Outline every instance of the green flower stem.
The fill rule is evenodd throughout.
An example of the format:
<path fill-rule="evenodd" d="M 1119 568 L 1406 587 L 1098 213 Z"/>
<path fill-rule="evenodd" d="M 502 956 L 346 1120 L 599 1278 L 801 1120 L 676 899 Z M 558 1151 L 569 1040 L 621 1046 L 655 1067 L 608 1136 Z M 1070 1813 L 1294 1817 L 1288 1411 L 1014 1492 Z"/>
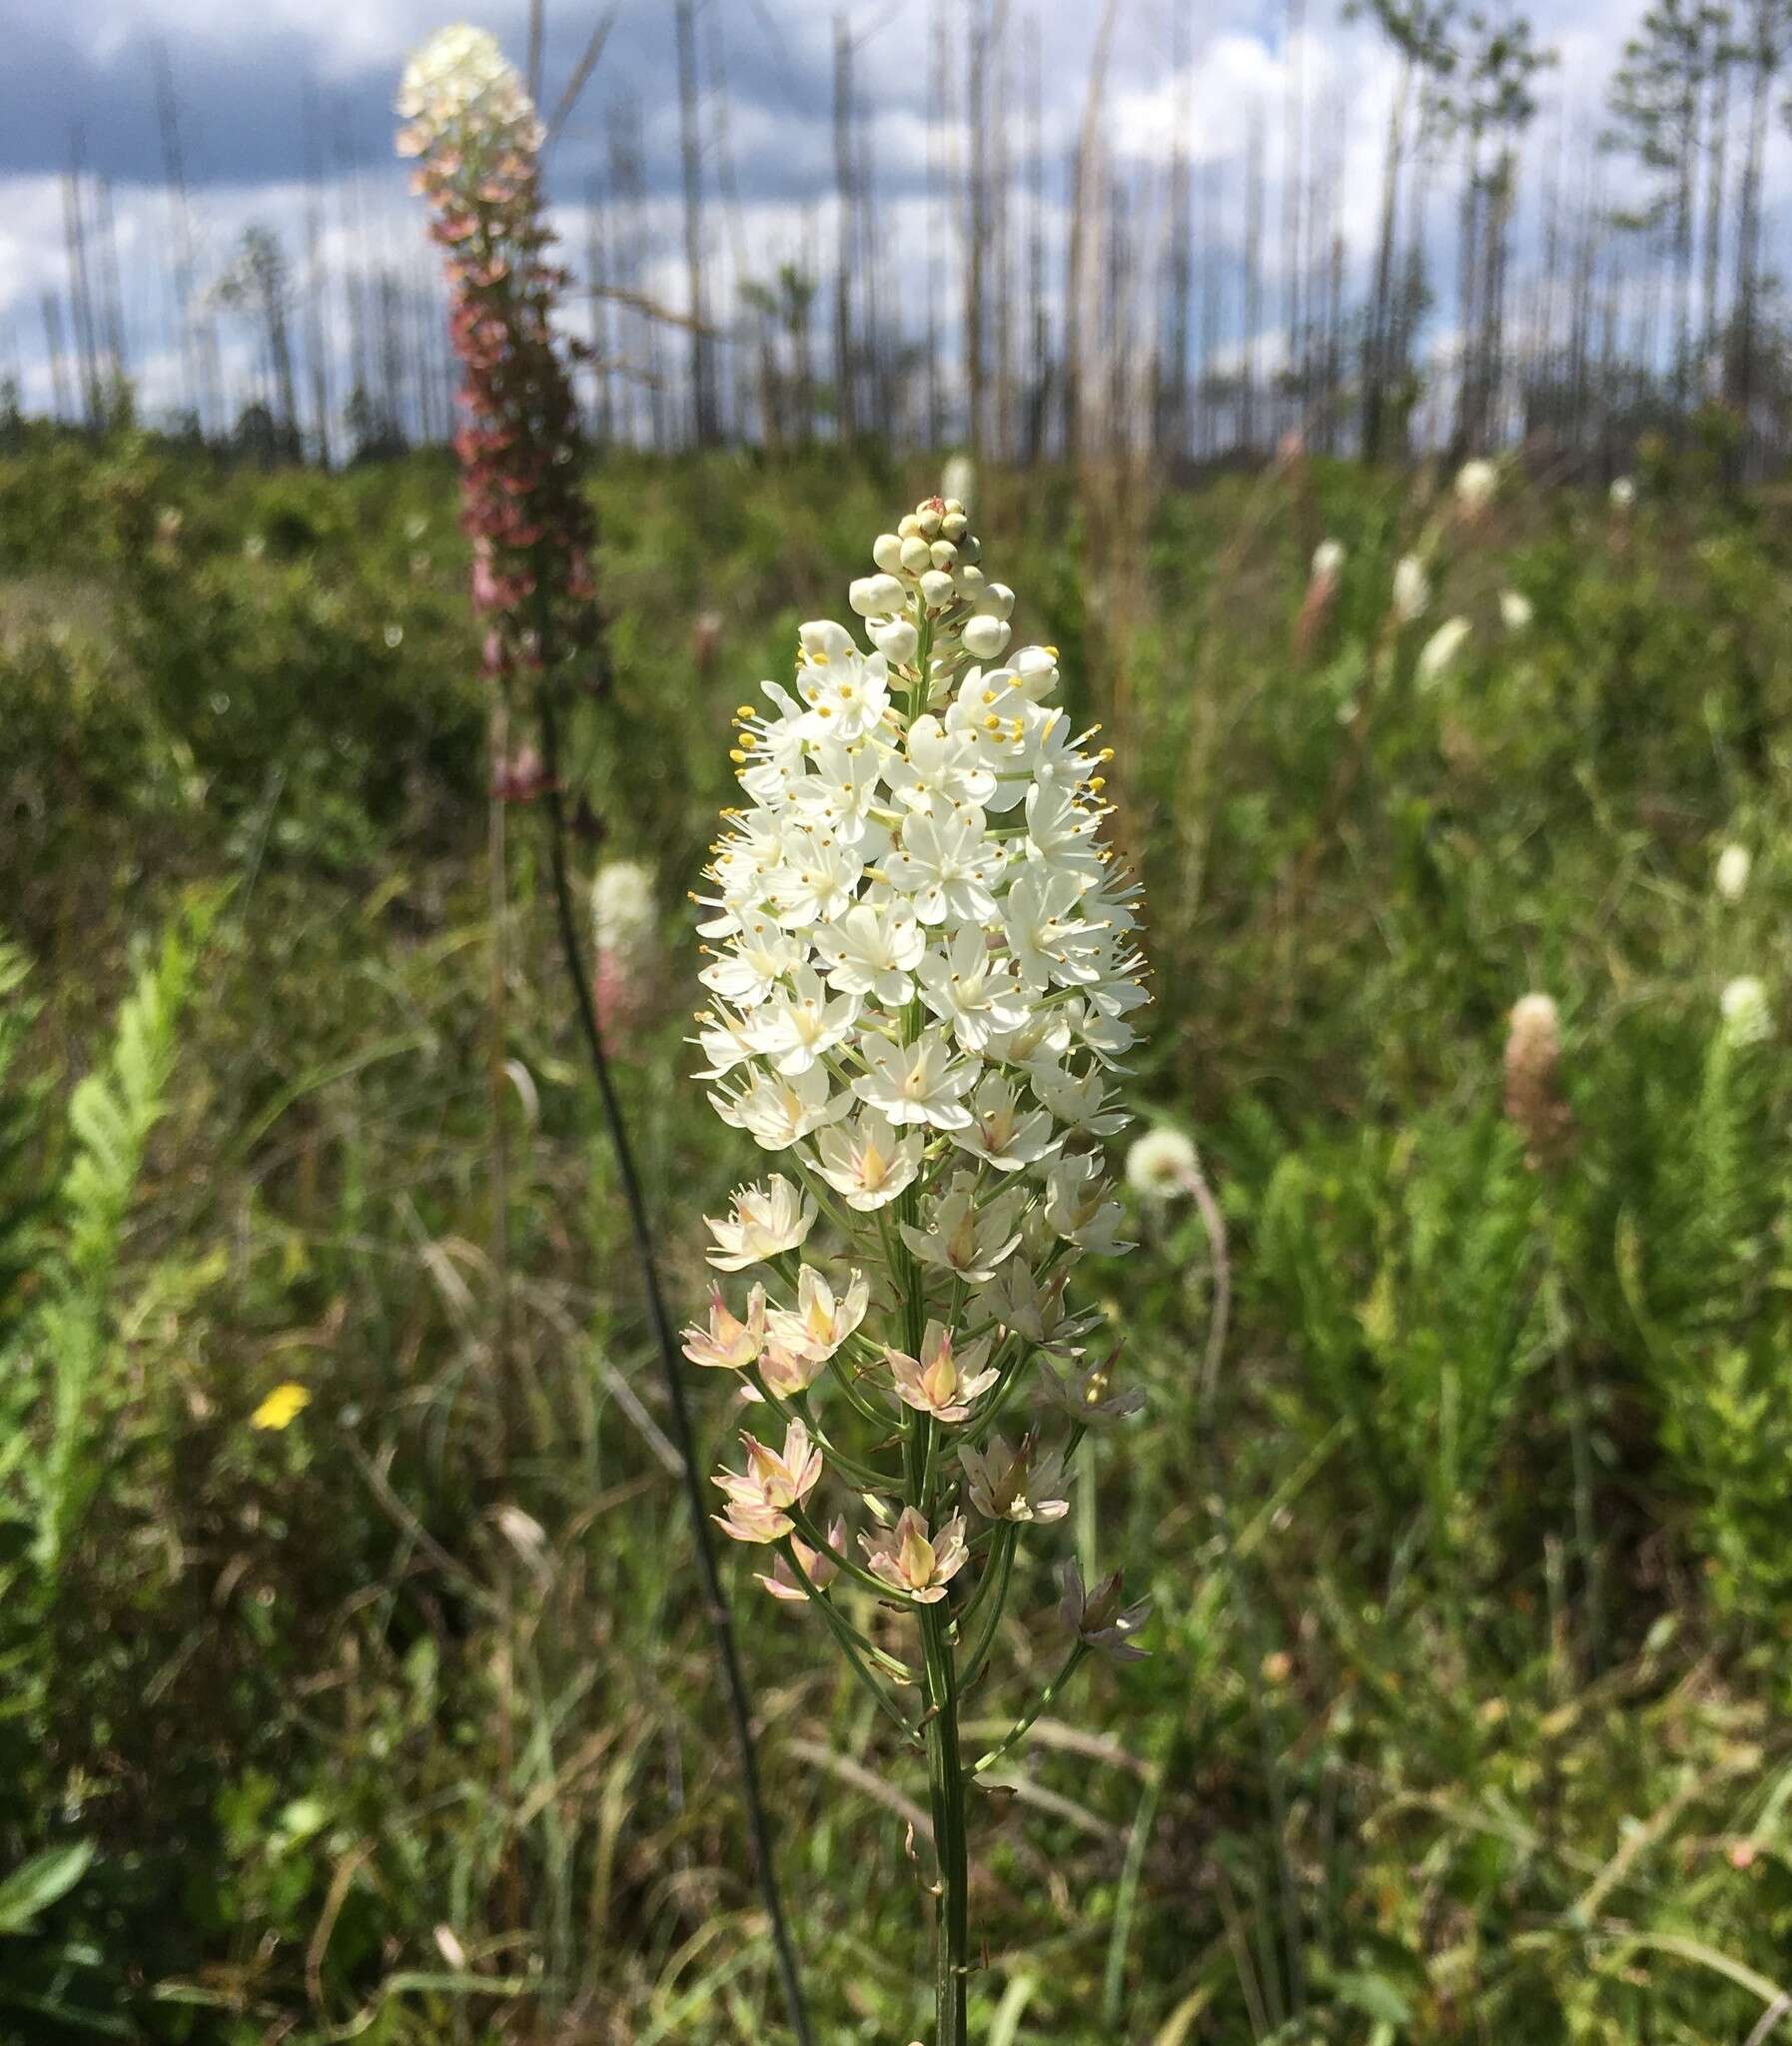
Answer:
<path fill-rule="evenodd" d="M 921 1617 L 928 1711 L 926 1724 L 931 1802 L 939 1885 L 936 1909 L 935 1970 L 936 2022 L 935 2046 L 967 2046 L 968 1974 L 969 1964 L 968 1857 L 965 1818 L 964 1776 L 959 1746 L 956 1680 L 948 1620 L 941 1602 L 924 1607 Z"/>
<path fill-rule="evenodd" d="M 906 1742 L 919 1745 L 919 1732 L 877 1680 L 860 1653 L 861 1636 L 837 1610 L 830 1599 L 813 1584 L 796 1557 L 789 1537 L 785 1536 L 777 1544 L 798 1584 L 822 1615 L 853 1672 L 879 1708 L 897 1727 Z M 898 1663 L 906 1681 L 913 1682 L 913 1673 Z"/>
<path fill-rule="evenodd" d="M 959 1617 L 961 1633 L 987 1595 L 987 1610 L 977 1637 L 964 1663 L 960 1684 L 961 1691 L 969 1691 L 981 1672 L 1006 1605 L 1019 1530 L 1010 1523 L 997 1531 L 995 1550 L 973 1597 Z"/>
<path fill-rule="evenodd" d="M 992 1766 L 1019 1741 L 1072 1677 L 1089 1651 L 1087 1645 L 1079 1639 L 1062 1667 L 1041 1692 L 1033 1704 L 1015 1723 L 997 1746 L 984 1754 L 974 1765 L 972 1774 L 976 1776 Z"/>

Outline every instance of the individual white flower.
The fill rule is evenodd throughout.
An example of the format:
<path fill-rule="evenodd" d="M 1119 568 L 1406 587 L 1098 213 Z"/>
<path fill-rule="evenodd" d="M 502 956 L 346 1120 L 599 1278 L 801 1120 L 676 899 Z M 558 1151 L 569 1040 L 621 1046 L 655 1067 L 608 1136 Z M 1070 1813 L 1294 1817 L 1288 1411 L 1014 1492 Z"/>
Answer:
<path fill-rule="evenodd" d="M 793 1077 L 757 1071 L 737 1094 L 721 1089 L 710 1092 L 709 1099 L 721 1119 L 749 1133 L 764 1150 L 784 1150 L 850 1110 L 847 1098 L 832 1096 L 828 1071 L 819 1065 Z"/>
<path fill-rule="evenodd" d="M 994 1034 L 1015 1030 L 1025 1023 L 1030 1010 L 1008 960 L 991 950 L 982 931 L 967 925 L 959 930 L 947 951 L 927 950 L 917 971 L 924 1005 L 952 1028 L 958 1044 L 965 1052 L 982 1052 Z"/>
<path fill-rule="evenodd" d="M 892 1529 L 860 1536 L 870 1571 L 899 1593 L 916 1603 L 936 1603 L 946 1595 L 946 1586 L 968 1559 L 962 1517 L 953 1517 L 930 1538 L 927 1523 L 913 1508 L 905 1509 Z"/>
<path fill-rule="evenodd" d="M 972 1286 L 985 1284 L 1021 1241 L 1018 1226 L 1025 1190 L 1010 1189 L 978 1207 L 976 1175 L 960 1172 L 933 1202 L 924 1229 L 908 1223 L 900 1224 L 901 1237 L 922 1264 L 948 1271 Z"/>
<path fill-rule="evenodd" d="M 1128 1185 L 1146 1198 L 1164 1202 L 1188 1191 L 1199 1165 L 1194 1145 L 1182 1132 L 1160 1126 L 1139 1137 L 1129 1148 L 1125 1168 Z"/>
<path fill-rule="evenodd" d="M 887 666 L 883 654 L 863 655 L 844 628 L 829 620 L 807 622 L 798 629 L 803 658 L 796 679 L 796 691 L 809 709 L 797 727 L 805 740 L 858 740 L 877 728 L 888 702 Z"/>
<path fill-rule="evenodd" d="M 1636 504 L 1637 488 L 1633 478 L 1622 476 L 1611 482 L 1608 495 L 1611 508 L 1620 514 L 1627 513 Z"/>
<path fill-rule="evenodd" d="M 975 1082 L 975 1067 L 959 1056 L 943 1031 L 934 1026 L 906 1045 L 879 1038 L 865 1045 L 867 1072 L 853 1083 L 853 1094 L 862 1102 L 881 1111 L 891 1123 L 925 1125 L 949 1131 L 968 1127 L 972 1117 L 960 1099 Z"/>
<path fill-rule="evenodd" d="M 948 731 L 938 718 L 925 712 L 909 726 L 905 751 L 891 760 L 886 774 L 891 793 L 907 808 L 943 814 L 967 805 L 984 805 L 996 791 L 997 777 L 984 762 L 972 737 L 964 730 Z"/>
<path fill-rule="evenodd" d="M 959 1425 L 969 1418 L 971 1405 L 998 1382 L 999 1370 L 986 1365 L 989 1343 L 983 1338 L 958 1351 L 950 1331 L 937 1321 L 928 1321 L 919 1360 L 892 1349 L 885 1352 L 901 1402 L 945 1425 Z"/>
<path fill-rule="evenodd" d="M 1719 898 L 1730 905 L 1738 902 L 1746 891 L 1752 870 L 1752 855 L 1747 847 L 1738 843 L 1728 843 L 1722 849 L 1715 865 L 1714 884 Z"/>
<path fill-rule="evenodd" d="M 1508 588 L 1499 593 L 1499 606 L 1502 623 L 1507 632 L 1515 635 L 1526 631 L 1533 621 L 1534 608 L 1530 599 L 1520 591 Z"/>
<path fill-rule="evenodd" d="M 1002 871 L 1005 856 L 1000 845 L 986 836 L 984 813 L 973 804 L 938 818 L 928 812 L 911 812 L 903 821 L 899 849 L 883 860 L 883 873 L 891 886 L 911 899 L 915 915 L 923 925 L 938 925 L 949 918 L 981 924 L 993 920 L 997 913 L 993 884 Z"/>
<path fill-rule="evenodd" d="M 1720 1009 L 1726 1038 L 1732 1045 L 1743 1047 L 1763 1041 L 1772 1034 L 1773 1020 L 1765 986 L 1756 975 L 1744 975 L 1732 979 L 1723 988 L 1720 999 Z"/>
<path fill-rule="evenodd" d="M 1060 1238 L 1096 1255 L 1116 1255 L 1130 1246 L 1119 1239 L 1116 1232 L 1125 1220 L 1120 1204 L 1107 1198 L 1108 1185 L 1097 1159 L 1087 1153 L 1061 1159 L 1047 1169 L 1045 1219 Z"/>
<path fill-rule="evenodd" d="M 788 1076 L 804 1075 L 850 1035 L 861 1006 L 856 994 L 840 994 L 829 1000 L 826 987 L 812 968 L 805 965 L 793 971 L 788 987 L 778 989 L 753 1013 L 746 1034 L 751 1050 L 768 1058 L 775 1072 Z"/>
<path fill-rule="evenodd" d="M 706 1225 L 715 1239 L 715 1248 L 708 1253 L 708 1263 L 722 1271 L 738 1271 L 800 1247 L 808 1237 L 816 1217 L 815 1203 L 783 1176 L 774 1174 L 762 1186 L 756 1183 L 735 1189 L 730 1215 L 722 1221 L 706 1217 Z"/>
<path fill-rule="evenodd" d="M 823 1180 L 857 1212 L 872 1212 L 891 1203 L 914 1182 L 920 1167 L 923 1139 L 916 1129 L 899 1133 L 887 1117 L 875 1108 L 866 1108 L 852 1121 L 841 1121 L 819 1132 L 817 1139 L 818 1169 Z"/>
<path fill-rule="evenodd" d="M 925 953 L 926 940 L 918 922 L 905 902 L 859 902 L 839 917 L 815 930 L 814 945 L 829 983 L 844 994 L 872 998 L 890 1010 L 900 1009 L 914 993 L 912 975 Z"/>
<path fill-rule="evenodd" d="M 773 1309 L 764 1318 L 768 1334 L 783 1350 L 822 1362 L 829 1360 L 862 1324 L 869 1304 L 869 1284 L 861 1272 L 853 1271 L 845 1293 L 837 1297 L 825 1277 L 805 1263 L 798 1275 L 797 1303 L 794 1309 Z"/>
<path fill-rule="evenodd" d="M 1454 483 L 1454 492 L 1457 504 L 1464 516 L 1471 519 L 1477 516 L 1491 501 L 1498 488 L 1499 474 L 1495 465 L 1488 460 L 1477 458 L 1465 462 L 1457 473 Z"/>
<path fill-rule="evenodd" d="M 1341 573 L 1346 558 L 1346 549 L 1344 542 L 1336 538 L 1326 538 L 1316 547 L 1311 564 L 1311 579 L 1316 582 L 1330 583 L 1336 581 Z"/>
<path fill-rule="evenodd" d="M 1078 1073 L 1055 1062 L 1041 1060 L 1029 1068 L 1029 1082 L 1034 1093 L 1067 1132 L 1081 1131 L 1100 1138 L 1115 1135 L 1132 1120 L 1126 1113 L 1107 1106 L 1113 1095 L 1098 1064 Z"/>
<path fill-rule="evenodd" d="M 750 1008 L 766 1000 L 778 984 L 806 960 L 807 948 L 801 939 L 767 919 L 757 917 L 734 932 L 729 945 L 698 973 L 702 983 L 738 1009 Z"/>
<path fill-rule="evenodd" d="M 973 1119 L 968 1128 L 951 1133 L 954 1143 L 997 1171 L 1011 1175 L 1052 1155 L 1061 1147 L 1062 1137 L 1055 1133 L 1052 1113 L 1043 1108 L 1027 1112 L 1020 1107 L 1015 1089 L 1000 1071 L 989 1071 L 969 1102 Z"/>
<path fill-rule="evenodd" d="M 1453 616 L 1442 623 L 1426 640 L 1417 657 L 1414 674 L 1420 688 L 1432 687 L 1445 676 L 1454 664 L 1472 633 L 1467 617 Z"/>
<path fill-rule="evenodd" d="M 1396 562 L 1392 585 L 1393 607 L 1398 618 L 1405 623 L 1412 623 L 1427 609 L 1431 598 L 1430 580 L 1423 565 L 1416 556 L 1407 553 Z"/>

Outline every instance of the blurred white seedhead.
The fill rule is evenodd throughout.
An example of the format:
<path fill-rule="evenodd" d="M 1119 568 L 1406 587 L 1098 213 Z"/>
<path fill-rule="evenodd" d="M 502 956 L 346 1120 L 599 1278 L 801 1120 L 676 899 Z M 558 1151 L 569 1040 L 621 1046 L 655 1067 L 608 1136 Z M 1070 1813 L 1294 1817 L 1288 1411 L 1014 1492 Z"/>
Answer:
<path fill-rule="evenodd" d="M 1463 464 L 1455 479 L 1454 492 L 1457 505 L 1464 518 L 1476 518 L 1491 501 L 1498 489 L 1499 473 L 1493 462 L 1482 459 L 1473 459 Z"/>
<path fill-rule="evenodd" d="M 1503 1060 L 1505 1113 L 1524 1137 L 1527 1156 L 1533 1167 L 1554 1161 L 1571 1130 L 1572 1120 L 1562 1087 L 1560 1022 L 1556 1003 L 1547 993 L 1535 992 L 1523 996 L 1511 1010 Z"/>
<path fill-rule="evenodd" d="M 975 501 L 977 480 L 976 466 L 972 456 L 959 451 L 948 458 L 942 472 L 942 498 L 949 502 L 955 501 L 968 511 Z"/>
<path fill-rule="evenodd" d="M 1729 843 L 1722 848 L 1715 865 L 1714 886 L 1721 900 L 1729 904 L 1738 903 L 1746 891 L 1752 870 L 1752 857 L 1748 847 L 1738 843 Z"/>
<path fill-rule="evenodd" d="M 1415 676 L 1420 687 L 1430 687 L 1441 681 L 1455 664 L 1471 634 L 1471 627 L 1466 617 L 1456 616 L 1448 619 L 1433 632 L 1420 650 L 1415 666 Z"/>
<path fill-rule="evenodd" d="M 1315 582 L 1331 584 L 1336 582 L 1341 573 L 1346 557 L 1346 549 L 1344 542 L 1336 538 L 1327 538 L 1316 547 L 1311 564 L 1311 579 Z"/>
<path fill-rule="evenodd" d="M 1499 605 L 1502 624 L 1507 632 L 1515 635 L 1526 631 L 1533 622 L 1534 608 L 1530 599 L 1521 592 L 1508 588 L 1500 592 Z"/>
<path fill-rule="evenodd" d="M 532 156 L 540 149 L 545 135 L 522 80 L 490 34 L 462 23 L 439 30 L 414 54 L 403 75 L 395 109 L 408 124 L 399 137 L 399 154 L 414 157 L 430 156 L 446 146 L 463 157 L 468 175 L 474 175 L 485 160 L 512 152 Z"/>
<path fill-rule="evenodd" d="M 1431 598 L 1431 588 L 1428 575 L 1422 563 L 1415 555 L 1406 554 L 1396 562 L 1392 584 L 1392 600 L 1395 613 L 1402 623 L 1412 623 L 1428 608 Z"/>
<path fill-rule="evenodd" d="M 1745 975 L 1734 978 L 1725 985 L 1720 998 L 1720 1009 L 1725 1037 L 1733 1046 L 1741 1047 L 1764 1041 L 1772 1033 L 1773 1019 L 1764 983 L 1757 976 Z"/>
<path fill-rule="evenodd" d="M 1167 1128 L 1157 1128 L 1136 1139 L 1129 1148 L 1125 1165 L 1127 1182 L 1138 1194 L 1150 1200 L 1168 1201 L 1188 1192 L 1197 1170 L 1197 1155 L 1194 1145 L 1183 1133 Z"/>
<path fill-rule="evenodd" d="M 591 900 L 594 942 L 598 951 L 631 961 L 637 959 L 649 949 L 656 929 L 655 884 L 653 869 L 642 861 L 618 858 L 599 866 L 593 882 Z"/>
<path fill-rule="evenodd" d="M 1609 487 L 1608 498 L 1612 510 L 1620 514 L 1628 513 L 1634 507 L 1637 495 L 1637 488 L 1633 479 L 1624 475 L 1614 480 Z"/>

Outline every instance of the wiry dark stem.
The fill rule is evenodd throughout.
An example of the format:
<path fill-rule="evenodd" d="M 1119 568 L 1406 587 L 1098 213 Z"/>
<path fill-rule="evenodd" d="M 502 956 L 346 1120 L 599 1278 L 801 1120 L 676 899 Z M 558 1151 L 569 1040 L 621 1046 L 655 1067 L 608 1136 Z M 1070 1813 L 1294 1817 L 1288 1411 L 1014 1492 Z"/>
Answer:
<path fill-rule="evenodd" d="M 680 1459 L 704 1604 L 721 1667 L 758 1885 L 773 1944 L 789 2019 L 799 2046 L 814 2046 L 792 1942 L 778 1886 L 769 1820 L 761 1786 L 748 1691 L 716 1559 L 677 1349 L 662 1293 L 645 1199 L 603 1041 L 590 982 L 584 968 L 567 869 L 565 813 L 560 791 L 557 717 L 550 684 L 543 683 L 539 699 L 549 863 L 559 941 L 589 1062 L 595 1079 L 630 1225 L 651 1328 L 661 1364 L 673 1442 Z"/>

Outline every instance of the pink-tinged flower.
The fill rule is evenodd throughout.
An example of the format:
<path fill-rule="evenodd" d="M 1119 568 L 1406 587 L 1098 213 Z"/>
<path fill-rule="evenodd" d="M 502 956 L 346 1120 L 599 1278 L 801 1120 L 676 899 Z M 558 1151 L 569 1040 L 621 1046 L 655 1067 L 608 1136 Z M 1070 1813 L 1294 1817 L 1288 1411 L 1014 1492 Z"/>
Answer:
<path fill-rule="evenodd" d="M 766 1303 L 764 1286 L 756 1284 L 748 1297 L 746 1320 L 737 1319 L 728 1308 L 719 1287 L 712 1288 L 707 1329 L 693 1325 L 684 1331 L 683 1354 L 697 1366 L 743 1372 L 758 1361 L 765 1343 Z"/>
<path fill-rule="evenodd" d="M 786 1351 L 823 1362 L 832 1357 L 864 1321 L 869 1299 L 868 1281 L 855 1269 L 844 1294 L 837 1298 L 824 1276 L 805 1263 L 799 1271 L 797 1303 L 795 1309 L 773 1309 L 766 1322 L 773 1339 Z"/>
<path fill-rule="evenodd" d="M 713 1479 L 728 1501 L 724 1514 L 716 1518 L 719 1526 L 736 1540 L 765 1544 L 791 1533 L 794 1527 L 787 1510 L 804 1502 L 823 1474 L 823 1460 L 801 1420 L 789 1423 L 782 1451 L 773 1451 L 744 1431 L 740 1438 L 748 1460 L 744 1475 L 722 1470 Z"/>
<path fill-rule="evenodd" d="M 844 1518 L 836 1518 L 826 1533 L 826 1548 L 817 1551 L 795 1535 L 791 1536 L 791 1547 L 803 1576 L 818 1591 L 824 1591 L 838 1575 L 839 1558 L 845 1554 L 846 1534 Z M 770 1573 L 756 1573 L 758 1580 L 770 1595 L 785 1602 L 804 1603 L 808 1596 L 781 1556 L 774 1558 Z"/>
<path fill-rule="evenodd" d="M 958 1424 L 969 1418 L 970 1404 L 997 1382 L 1000 1373 L 994 1368 L 982 1368 L 990 1346 L 985 1338 L 970 1345 L 962 1354 L 956 1353 L 951 1332 L 938 1322 L 928 1321 L 919 1361 L 895 1349 L 885 1351 L 899 1398 L 910 1407 L 945 1424 Z"/>
<path fill-rule="evenodd" d="M 827 1357 L 804 1350 L 793 1350 L 774 1340 L 768 1340 L 760 1364 L 760 1375 L 766 1388 L 775 1399 L 788 1401 L 807 1391 L 820 1377 L 827 1367 Z"/>
<path fill-rule="evenodd" d="M 520 802 L 529 801 L 546 792 L 550 784 L 539 753 L 532 745 L 525 744 L 511 757 L 493 763 L 489 790 L 493 797 L 502 802 Z"/>
<path fill-rule="evenodd" d="M 930 1538 L 926 1521 L 912 1508 L 905 1509 L 892 1529 L 860 1536 L 870 1570 L 882 1581 L 916 1603 L 936 1603 L 945 1596 L 947 1584 L 968 1560 L 962 1517 L 954 1516 Z"/>
<path fill-rule="evenodd" d="M 1124 1608 L 1121 1603 L 1122 1576 L 1118 1570 L 1102 1580 L 1092 1589 L 1087 1589 L 1075 1557 L 1066 1560 L 1059 1574 L 1064 1593 L 1059 1610 L 1065 1624 L 1084 1646 L 1106 1654 L 1116 1662 L 1144 1659 L 1148 1651 L 1133 1645 L 1131 1637 L 1143 1627 L 1153 1603 L 1148 1597 Z"/>

